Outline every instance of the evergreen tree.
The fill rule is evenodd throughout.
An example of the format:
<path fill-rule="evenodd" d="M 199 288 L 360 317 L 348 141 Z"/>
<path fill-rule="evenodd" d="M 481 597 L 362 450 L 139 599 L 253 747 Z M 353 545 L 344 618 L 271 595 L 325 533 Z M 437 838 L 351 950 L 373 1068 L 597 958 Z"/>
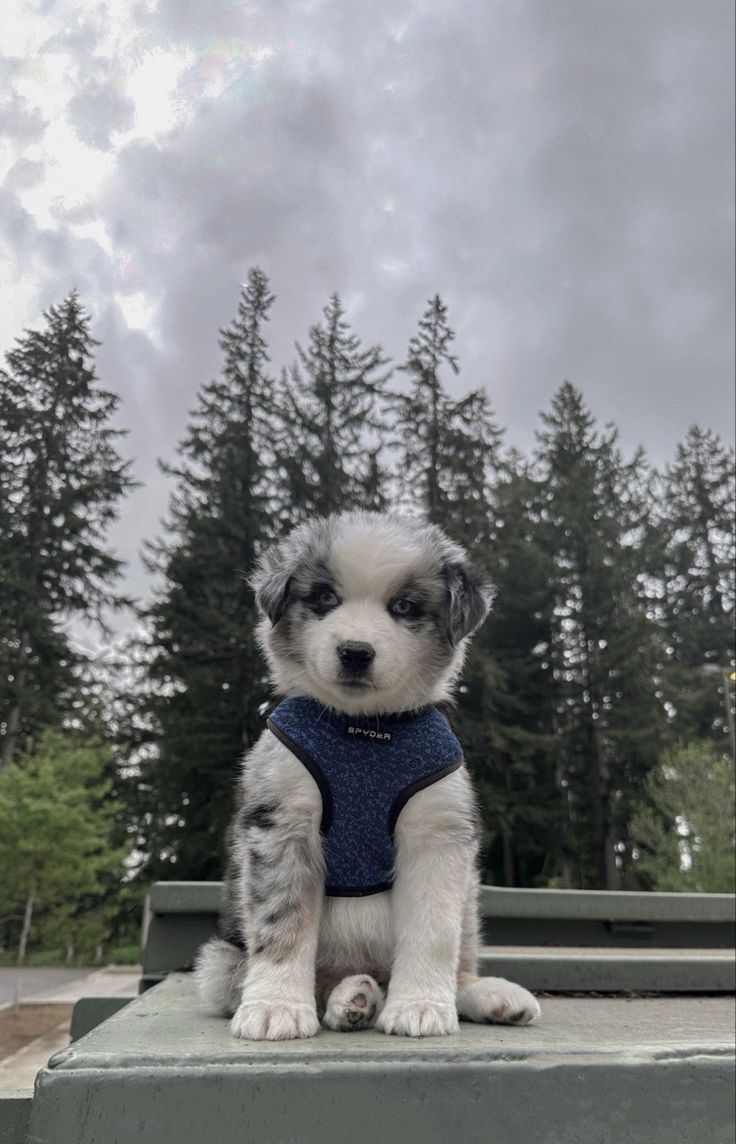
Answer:
<path fill-rule="evenodd" d="M 734 798 L 734 775 L 732 763 L 708 742 L 694 742 L 672 748 L 647 778 L 644 800 L 631 821 L 631 835 L 635 850 L 635 866 L 638 878 L 651 890 L 732 893 L 736 890 Z"/>
<path fill-rule="evenodd" d="M 544 488 L 542 517 L 544 544 L 554 563 L 553 583 L 555 596 L 550 653 L 556 692 L 556 724 L 560 781 L 568 803 L 568 851 L 561 878 L 567 884 L 613 888 L 618 884 L 620 865 L 627 860 L 627 825 L 645 778 L 658 758 L 664 716 L 656 694 L 657 641 L 654 624 L 647 618 L 640 576 L 638 544 L 647 526 L 648 474 L 641 452 L 626 464 L 621 457 L 614 428 L 599 434 L 579 392 L 566 381 L 554 398 L 551 411 L 543 416 L 545 430 L 539 434 L 538 464 Z"/>
<path fill-rule="evenodd" d="M 114 441 L 124 433 L 109 426 L 120 399 L 97 384 L 89 322 L 74 291 L 61 303 L 43 314 L 47 324 L 39 331 L 29 331 L 6 356 L 7 366 L 0 371 L 0 438 L 3 444 L 0 478 L 2 532 L 0 536 L 0 567 L 3 621 L 0 625 L 0 698 L 2 702 L 2 764 L 11 763 L 16 747 L 50 723 L 58 723 L 61 712 L 69 707 L 74 686 L 74 656 L 61 627 L 62 621 L 76 615 L 95 618 L 105 631 L 104 610 L 130 603 L 110 589 L 122 565 L 105 547 L 105 528 L 116 517 L 118 499 L 133 486 L 128 465 L 119 458 Z"/>
<path fill-rule="evenodd" d="M 677 446 L 676 461 L 667 468 L 659 497 L 659 530 L 664 554 L 659 579 L 661 586 L 659 613 L 666 637 L 666 666 L 663 685 L 672 719 L 672 734 L 681 739 L 708 740 L 728 750 L 729 721 L 724 705 L 734 703 L 729 678 L 735 660 L 733 651 L 736 545 L 734 467 L 733 453 L 725 448 L 717 435 L 696 425 L 691 428 L 684 442 Z"/>
<path fill-rule="evenodd" d="M 410 511 L 421 511 L 430 521 L 446 528 L 454 538 L 476 551 L 488 542 L 488 506 L 489 490 L 497 463 L 500 432 L 494 421 L 488 397 L 484 390 L 475 390 L 458 400 L 451 398 L 444 389 L 441 370 L 447 368 L 457 375 L 459 369 L 457 358 L 449 351 L 456 334 L 447 323 L 447 309 L 439 296 L 434 296 L 420 321 L 418 333 L 410 340 L 406 360 L 399 368 L 409 376 L 409 393 L 395 393 L 392 398 L 395 414 L 395 440 L 401 504 Z"/>
<path fill-rule="evenodd" d="M 548 568 L 533 533 L 534 482 L 517 454 L 500 461 L 500 435 L 485 390 L 475 390 L 456 400 L 444 390 L 442 371 L 459 372 L 458 361 L 449 348 L 455 336 L 440 297 L 431 299 L 401 368 L 410 376 L 410 392 L 396 395 L 398 462 L 404 506 L 420 510 L 466 547 L 476 567 L 496 585 L 497 593 L 492 614 L 472 641 L 453 719 L 463 742 L 466 760 L 479 792 L 484 828 L 483 864 L 485 877 L 508 885 L 536 883 L 545 877 L 560 819 L 559 799 L 555 797 L 554 769 L 544 767 L 551 747 L 551 704 L 548 666 L 540 650 L 549 628 L 551 606 Z"/>
<path fill-rule="evenodd" d="M 289 503 L 295 519 L 359 508 L 380 509 L 386 506 L 385 475 L 380 460 L 383 414 L 380 406 L 387 376 L 378 372 L 388 363 L 379 345 L 362 350 L 360 339 L 352 333 L 338 295 L 334 293 L 324 311 L 324 322 L 311 326 L 306 350 L 297 343 L 297 360 L 288 374 L 281 375 L 281 429 L 279 443 L 280 462 L 286 477 Z"/>
<path fill-rule="evenodd" d="M 539 487 L 527 463 L 513 450 L 502 466 L 491 493 L 490 514 L 493 529 L 486 567 L 497 591 L 491 614 L 474 638 L 460 689 L 459 718 L 464 746 L 480 796 L 485 828 L 483 863 L 485 880 L 509 885 L 544 885 L 557 873 L 564 817 L 562 799 L 555 772 L 554 695 L 550 656 L 553 597 L 551 559 L 539 541 Z"/>
<path fill-rule="evenodd" d="M 151 632 L 147 655 L 153 690 L 140 723 L 149 727 L 139 765 L 140 773 L 131 796 L 140 831 L 140 847 L 148 854 L 147 875 L 187 878 L 217 878 L 221 871 L 221 846 L 230 814 L 238 757 L 256 740 L 262 728 L 261 706 L 268 698 L 265 670 L 253 637 L 256 618 L 253 598 L 244 581 L 261 546 L 275 537 L 280 508 L 273 436 L 274 402 L 264 330 L 274 298 L 263 270 L 253 268 L 243 288 L 235 321 L 219 335 L 224 358 L 221 376 L 203 387 L 187 433 L 179 448 L 182 464 L 162 467 L 178 480 L 171 504 L 170 538 L 149 547 L 151 567 L 164 577 L 158 598 L 145 614 Z"/>

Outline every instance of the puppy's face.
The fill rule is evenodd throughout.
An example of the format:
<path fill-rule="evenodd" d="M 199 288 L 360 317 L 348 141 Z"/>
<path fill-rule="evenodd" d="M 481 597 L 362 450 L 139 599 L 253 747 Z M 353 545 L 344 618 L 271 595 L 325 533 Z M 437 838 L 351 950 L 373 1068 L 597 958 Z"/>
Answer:
<path fill-rule="evenodd" d="M 258 637 L 268 660 L 276 688 L 283 693 L 309 695 L 330 706 L 352 714 L 405 711 L 446 698 L 462 665 L 467 637 L 487 615 L 492 593 L 468 568 L 464 552 L 436 527 L 379 514 L 354 512 L 304 524 L 264 556 L 252 581 L 263 616 Z"/>

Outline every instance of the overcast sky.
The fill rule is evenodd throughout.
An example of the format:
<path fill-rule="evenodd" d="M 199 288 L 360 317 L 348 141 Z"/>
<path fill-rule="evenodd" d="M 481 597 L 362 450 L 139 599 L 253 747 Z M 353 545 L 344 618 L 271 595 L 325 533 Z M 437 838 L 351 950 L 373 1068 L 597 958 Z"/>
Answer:
<path fill-rule="evenodd" d="M 155 536 L 169 493 L 155 458 L 171 458 L 200 386 L 218 370 L 217 329 L 231 320 L 248 266 L 263 265 L 278 296 L 269 330 L 274 368 L 286 364 L 333 291 L 340 291 L 357 334 L 400 360 L 428 298 L 438 291 L 448 303 L 462 369 L 452 389 L 486 386 L 509 443 L 531 449 L 539 416 L 564 378 L 578 384 L 599 421 L 616 420 L 627 452 L 641 443 L 662 464 L 695 420 L 733 440 L 733 0 L 254 0 L 2 0 L 0 87 L 0 352 L 75 285 L 92 316 L 101 381 L 123 397 L 118 423 L 131 431 L 123 447 L 145 487 L 130 498 L 112 540 L 130 567 L 125 589 L 144 596 L 148 582 L 137 555 L 143 538 Z"/>

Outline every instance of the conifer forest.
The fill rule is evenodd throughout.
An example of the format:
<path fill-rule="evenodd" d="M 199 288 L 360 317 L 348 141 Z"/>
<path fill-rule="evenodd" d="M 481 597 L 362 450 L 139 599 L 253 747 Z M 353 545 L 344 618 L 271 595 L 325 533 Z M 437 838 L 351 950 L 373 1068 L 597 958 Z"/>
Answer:
<path fill-rule="evenodd" d="M 220 370 L 202 384 L 176 454 L 159 460 L 172 489 L 167 517 L 156 536 L 139 537 L 156 590 L 145 604 L 126 598 L 108 530 L 137 482 L 115 416 L 121 401 L 98 373 L 88 311 L 75 291 L 40 317 L 36 328 L 20 334 L 0 373 L 0 951 L 30 946 L 80 951 L 136 939 L 143 894 L 159 879 L 219 879 L 239 759 L 261 732 L 272 695 L 254 635 L 255 604 L 245 578 L 260 551 L 306 517 L 356 508 L 421 515 L 461 542 L 497 587 L 494 610 L 473 641 L 454 706 L 446 712 L 463 745 L 483 813 L 483 880 L 502 886 L 723 891 L 734 889 L 734 457 L 713 426 L 693 425 L 666 465 L 656 468 L 642 449 L 627 456 L 613 424 L 599 425 L 582 391 L 562 378 L 549 407 L 538 412 L 536 446 L 529 456 L 517 449 L 494 414 L 492 389 L 463 387 L 449 310 L 439 295 L 408 317 L 404 359 L 391 362 L 380 345 L 364 345 L 336 294 L 316 303 L 314 324 L 296 340 L 292 362 L 273 362 L 269 349 L 269 321 L 277 302 L 265 272 L 250 268 L 229 325 L 219 331 Z M 132 631 L 104 660 L 83 653 L 73 635 L 75 621 L 98 622 L 102 639 L 114 613 L 133 615 Z"/>

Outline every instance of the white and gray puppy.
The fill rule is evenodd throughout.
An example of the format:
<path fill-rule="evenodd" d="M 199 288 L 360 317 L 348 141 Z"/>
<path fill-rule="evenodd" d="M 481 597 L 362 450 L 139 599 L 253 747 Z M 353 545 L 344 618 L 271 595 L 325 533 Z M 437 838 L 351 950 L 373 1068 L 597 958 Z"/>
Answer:
<path fill-rule="evenodd" d="M 250 1039 L 286 1039 L 316 1035 L 322 1019 L 330 1029 L 349 1030 L 374 1026 L 384 1033 L 423 1036 L 455 1033 L 459 1016 L 473 1021 L 527 1024 L 540 1014 L 538 1002 L 526 989 L 505 980 L 477 975 L 478 937 L 477 813 L 471 783 L 452 733 L 433 705 L 449 698 L 463 663 L 468 638 L 488 614 L 493 591 L 470 570 L 464 551 L 435 526 L 361 510 L 308 522 L 263 556 L 252 581 L 263 618 L 257 631 L 277 692 L 288 697 L 278 710 L 305 703 L 315 725 L 306 732 L 343 731 L 370 743 L 363 767 L 353 754 L 361 748 L 344 738 L 354 786 L 347 790 L 350 817 L 378 818 L 393 860 L 384 882 L 343 891 L 330 889 L 325 826 L 329 793 L 322 770 L 273 722 L 245 758 L 239 786 L 239 808 L 229 834 L 230 856 L 219 936 L 202 947 L 194 970 L 200 994 L 209 1011 L 230 1016 L 233 1035 Z M 421 764 L 430 777 L 403 776 L 404 791 L 393 803 L 389 834 L 380 804 L 383 764 L 401 767 L 381 746 L 413 731 L 427 728 L 445 744 L 445 756 Z"/>

